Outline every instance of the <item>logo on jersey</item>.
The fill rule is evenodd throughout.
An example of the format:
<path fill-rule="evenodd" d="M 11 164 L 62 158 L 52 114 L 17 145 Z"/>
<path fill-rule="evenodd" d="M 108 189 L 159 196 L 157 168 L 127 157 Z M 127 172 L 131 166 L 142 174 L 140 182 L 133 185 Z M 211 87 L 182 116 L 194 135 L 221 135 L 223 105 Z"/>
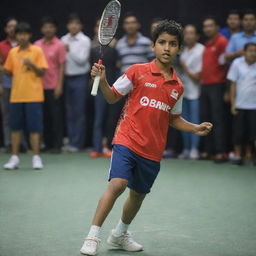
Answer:
<path fill-rule="evenodd" d="M 171 107 L 165 103 L 160 101 L 158 101 L 154 99 L 149 99 L 149 98 L 145 96 L 140 99 L 140 104 L 143 106 L 147 106 L 158 109 L 163 111 L 168 112 L 171 110 Z"/>
<path fill-rule="evenodd" d="M 170 96 L 176 100 L 178 99 L 179 94 L 177 90 L 175 89 L 173 89 Z"/>
<path fill-rule="evenodd" d="M 146 87 L 156 88 L 158 86 L 155 84 L 146 82 L 144 85 Z"/>

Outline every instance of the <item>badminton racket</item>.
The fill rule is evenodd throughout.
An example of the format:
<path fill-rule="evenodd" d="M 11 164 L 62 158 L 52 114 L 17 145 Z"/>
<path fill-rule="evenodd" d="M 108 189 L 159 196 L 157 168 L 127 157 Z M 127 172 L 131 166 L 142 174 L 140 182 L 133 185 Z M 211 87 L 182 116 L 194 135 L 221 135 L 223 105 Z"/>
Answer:
<path fill-rule="evenodd" d="M 117 0 L 111 0 L 106 6 L 102 14 L 100 21 L 98 33 L 98 38 L 100 45 L 100 58 L 97 63 L 101 66 L 103 57 L 104 51 L 104 47 L 106 47 L 112 40 L 116 32 L 118 25 L 119 17 L 120 19 L 121 6 L 120 2 Z M 99 75 L 95 77 L 92 88 L 91 93 L 91 95 L 96 96 L 97 94 L 100 80 L 100 76 Z"/>

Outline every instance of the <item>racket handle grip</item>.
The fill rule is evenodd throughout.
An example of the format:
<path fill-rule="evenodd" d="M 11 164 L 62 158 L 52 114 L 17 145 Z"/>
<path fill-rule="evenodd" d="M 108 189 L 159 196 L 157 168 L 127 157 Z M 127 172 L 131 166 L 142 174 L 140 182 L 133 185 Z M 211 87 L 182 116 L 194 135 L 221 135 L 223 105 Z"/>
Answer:
<path fill-rule="evenodd" d="M 100 76 L 99 75 L 95 77 L 92 88 L 91 93 L 92 96 L 96 96 L 97 94 L 100 80 Z M 100 58 L 98 61 L 99 66 L 100 65 L 102 64 L 102 60 Z"/>

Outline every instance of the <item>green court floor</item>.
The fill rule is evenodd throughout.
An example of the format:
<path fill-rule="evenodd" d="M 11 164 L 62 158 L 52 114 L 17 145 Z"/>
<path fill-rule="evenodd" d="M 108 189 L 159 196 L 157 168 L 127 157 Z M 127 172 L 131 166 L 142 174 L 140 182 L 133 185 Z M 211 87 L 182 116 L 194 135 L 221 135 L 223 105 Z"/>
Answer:
<path fill-rule="evenodd" d="M 208 161 L 201 161 L 163 160 L 161 171 L 150 195 L 146 199 L 140 212 L 131 227 L 136 240 L 144 245 L 145 251 L 137 253 L 130 253 L 111 249 L 105 242 L 110 229 L 114 226 L 120 217 L 121 209 L 126 193 L 119 199 L 104 226 L 102 234 L 102 244 L 99 254 L 103 256 L 127 255 L 150 256 L 256 256 L 256 168 L 249 165 L 242 167 L 235 167 L 229 164 L 216 165 Z M 41 171 L 31 170 L 31 156 L 21 154 L 22 164 L 19 170 L 12 171 L 0 170 L 0 256 L 78 256 L 84 238 L 87 233 L 98 199 L 107 183 L 109 159 L 91 159 L 84 153 L 77 154 L 43 155 L 45 169 Z M 8 159 L 9 155 L 1 154 L 0 159 L 1 165 Z"/>

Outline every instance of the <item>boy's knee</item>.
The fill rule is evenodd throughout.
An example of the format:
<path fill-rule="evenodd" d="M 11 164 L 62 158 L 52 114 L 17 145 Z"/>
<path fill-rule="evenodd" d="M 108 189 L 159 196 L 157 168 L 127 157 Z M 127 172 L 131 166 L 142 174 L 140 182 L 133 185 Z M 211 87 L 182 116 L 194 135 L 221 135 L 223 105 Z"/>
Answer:
<path fill-rule="evenodd" d="M 126 188 L 128 183 L 128 181 L 123 179 L 112 179 L 109 184 L 109 188 L 113 194 L 118 195 L 122 194 Z"/>

